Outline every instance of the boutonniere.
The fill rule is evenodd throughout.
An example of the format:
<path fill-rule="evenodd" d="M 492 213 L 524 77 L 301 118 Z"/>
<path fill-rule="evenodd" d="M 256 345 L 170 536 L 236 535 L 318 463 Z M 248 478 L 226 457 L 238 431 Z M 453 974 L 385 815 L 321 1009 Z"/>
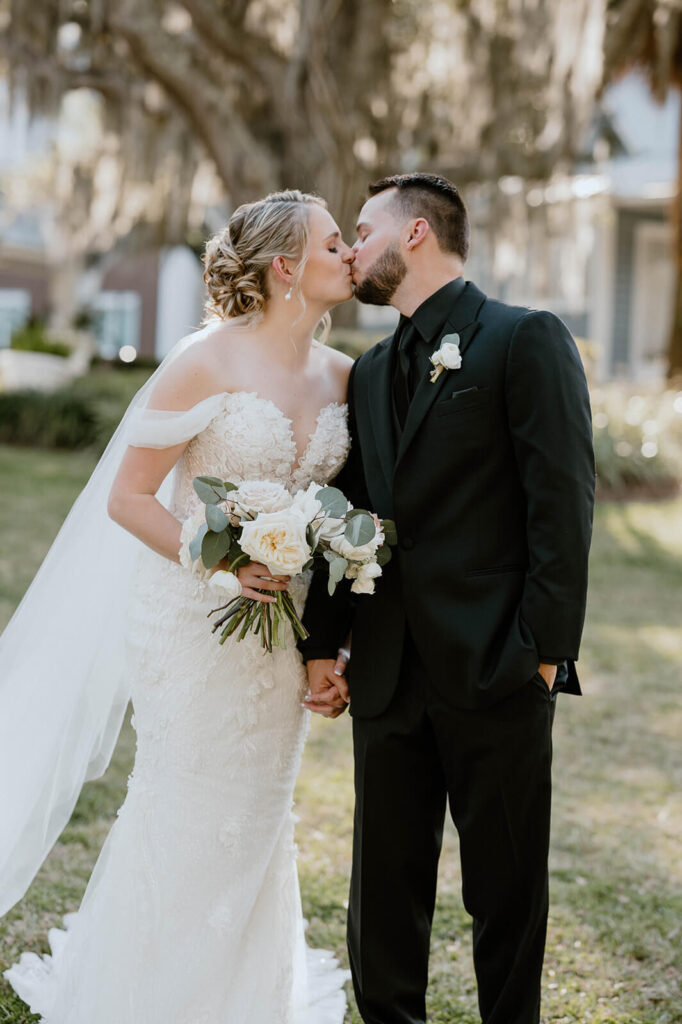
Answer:
<path fill-rule="evenodd" d="M 459 346 L 459 334 L 454 333 L 443 336 L 439 349 L 431 355 L 430 360 L 434 367 L 433 371 L 431 371 L 430 378 L 431 383 L 435 383 L 442 372 L 445 370 L 460 369 L 462 362 L 462 358 Z"/>

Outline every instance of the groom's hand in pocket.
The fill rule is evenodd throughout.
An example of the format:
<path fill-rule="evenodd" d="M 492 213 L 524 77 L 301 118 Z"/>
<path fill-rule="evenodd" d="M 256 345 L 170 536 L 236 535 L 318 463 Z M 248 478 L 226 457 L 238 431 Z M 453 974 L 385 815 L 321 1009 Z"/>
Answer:
<path fill-rule="evenodd" d="M 344 712 L 349 701 L 348 686 L 344 675 L 346 660 L 340 653 L 336 661 L 329 659 L 312 659 L 308 661 L 306 666 L 308 675 L 309 693 L 305 699 L 304 706 L 313 712 L 329 718 L 336 718 Z"/>
<path fill-rule="evenodd" d="M 557 675 L 557 664 L 552 664 L 540 663 L 538 671 L 542 677 L 550 690 L 552 689 Z"/>

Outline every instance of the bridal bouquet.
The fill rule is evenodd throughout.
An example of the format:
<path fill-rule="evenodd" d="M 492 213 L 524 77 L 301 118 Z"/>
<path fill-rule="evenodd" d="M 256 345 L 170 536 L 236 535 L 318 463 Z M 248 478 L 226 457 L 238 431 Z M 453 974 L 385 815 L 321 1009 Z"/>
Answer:
<path fill-rule="evenodd" d="M 328 590 L 331 595 L 343 577 L 352 580 L 351 590 L 356 593 L 373 594 L 376 580 L 391 557 L 390 547 L 397 542 L 395 524 L 363 509 L 354 509 L 339 489 L 314 483 L 292 496 L 281 484 L 266 480 L 246 481 L 238 485 L 212 477 L 194 478 L 194 489 L 204 505 L 184 526 L 180 560 L 207 572 L 227 556 L 230 570 L 218 570 L 210 576 L 210 584 L 223 592 L 228 602 L 208 614 L 224 613 L 213 623 L 213 632 L 220 630 L 220 644 L 239 630 L 236 639 L 240 642 L 250 631 L 260 635 L 263 648 L 270 653 L 275 645 L 285 649 L 285 624 L 288 619 L 295 635 L 304 639 L 308 636 L 287 591 L 274 591 L 275 602 L 262 602 L 243 596 L 235 571 L 250 560 L 265 564 L 273 575 L 297 575 L 312 567 L 317 559 L 325 559 L 329 573 Z"/>

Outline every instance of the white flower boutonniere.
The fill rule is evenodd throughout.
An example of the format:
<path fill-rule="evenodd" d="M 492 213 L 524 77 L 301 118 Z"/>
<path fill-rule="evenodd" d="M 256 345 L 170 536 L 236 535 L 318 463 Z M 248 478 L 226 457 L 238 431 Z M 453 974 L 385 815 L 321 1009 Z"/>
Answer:
<path fill-rule="evenodd" d="M 429 358 L 435 369 L 430 373 L 430 379 L 431 383 L 436 382 L 441 373 L 445 370 L 459 369 L 462 363 L 462 359 L 459 344 L 459 334 L 454 333 L 443 336 L 439 349 Z"/>

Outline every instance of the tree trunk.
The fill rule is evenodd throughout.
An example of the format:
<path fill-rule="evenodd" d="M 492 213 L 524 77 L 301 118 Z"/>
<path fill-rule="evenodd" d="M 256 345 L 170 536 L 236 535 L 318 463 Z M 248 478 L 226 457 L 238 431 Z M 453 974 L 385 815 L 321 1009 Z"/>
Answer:
<path fill-rule="evenodd" d="M 48 257 L 48 291 L 49 297 L 48 326 L 52 332 L 67 331 L 72 328 L 74 319 L 78 310 L 78 287 L 80 278 L 85 270 L 85 259 L 82 253 L 77 254 L 63 250 L 59 252 L 53 250 Z"/>
<path fill-rule="evenodd" d="M 678 149 L 678 170 L 677 189 L 673 204 L 673 218 L 676 276 L 674 303 L 668 350 L 668 366 L 667 375 L 669 380 L 682 376 L 682 97 L 681 95 Z"/>

